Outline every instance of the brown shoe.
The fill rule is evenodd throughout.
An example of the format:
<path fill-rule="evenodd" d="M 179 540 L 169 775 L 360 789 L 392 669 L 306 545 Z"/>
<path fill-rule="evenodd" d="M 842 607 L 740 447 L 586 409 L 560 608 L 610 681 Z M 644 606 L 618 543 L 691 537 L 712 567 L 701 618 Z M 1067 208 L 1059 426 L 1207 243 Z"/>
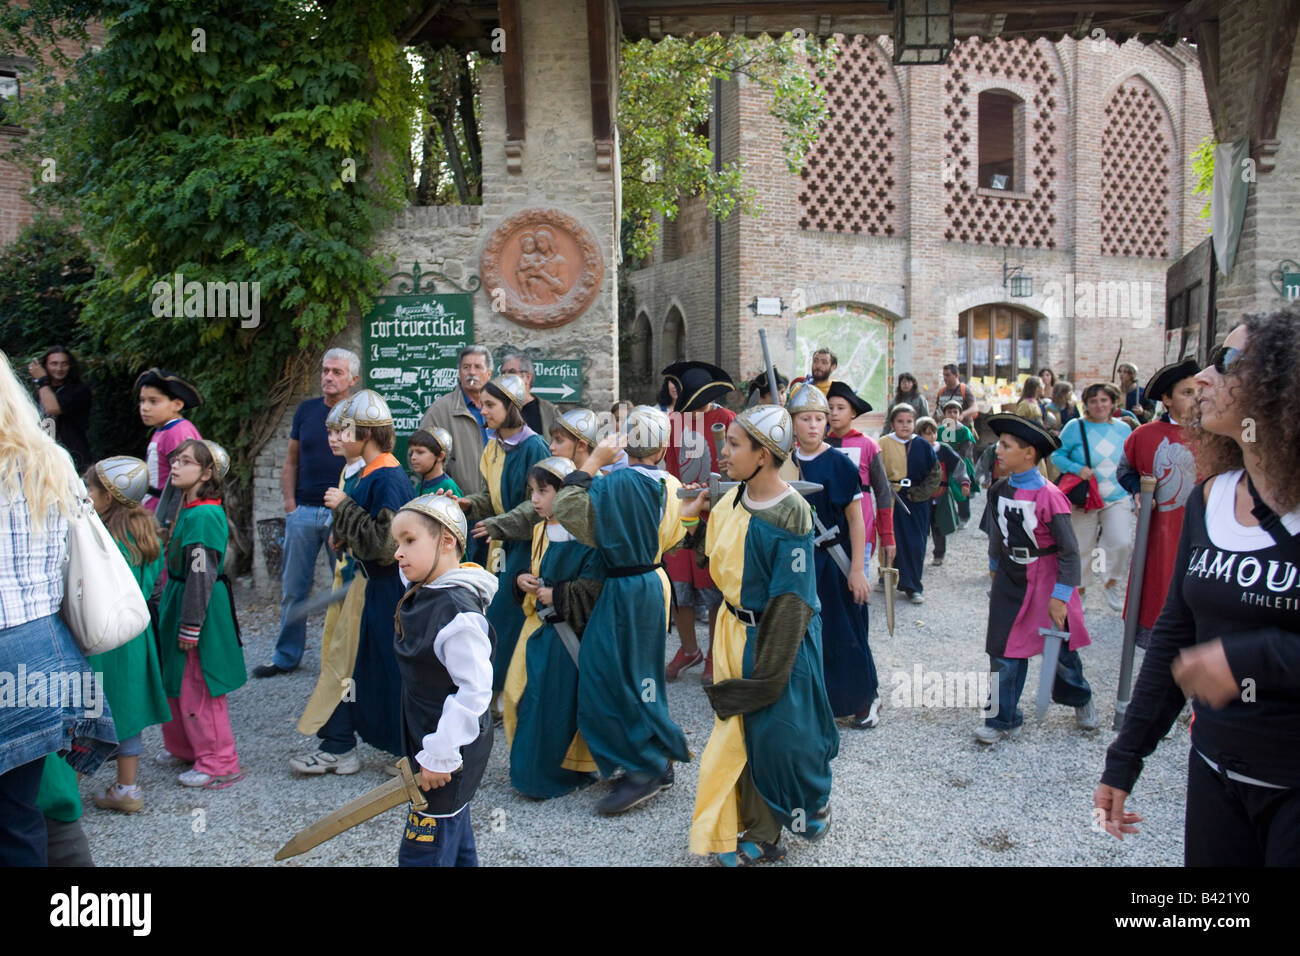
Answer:
<path fill-rule="evenodd" d="M 142 810 L 143 802 L 138 786 L 134 788 L 136 795 L 132 797 L 130 789 L 122 790 L 115 784 L 110 784 L 105 790 L 94 794 L 92 799 L 97 807 L 112 810 L 127 814 L 132 814 Z"/>

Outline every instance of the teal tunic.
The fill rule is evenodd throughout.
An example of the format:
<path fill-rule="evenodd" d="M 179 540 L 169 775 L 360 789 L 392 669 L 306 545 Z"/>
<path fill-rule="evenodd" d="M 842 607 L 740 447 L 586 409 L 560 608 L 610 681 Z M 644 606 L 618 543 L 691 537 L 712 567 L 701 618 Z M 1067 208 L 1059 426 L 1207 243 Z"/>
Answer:
<path fill-rule="evenodd" d="M 754 786 L 783 827 L 794 829 L 797 821 L 806 824 L 808 816 L 828 805 L 831 789 L 831 761 L 838 753 L 839 738 L 826 692 L 823 669 L 821 614 L 813 613 L 796 653 L 788 684 L 780 698 L 768 706 L 744 715 L 745 744 Z M 765 520 L 762 512 L 756 512 L 749 524 L 745 542 L 745 567 L 741 588 L 743 608 L 763 608 L 780 595 L 791 594 L 815 610 L 820 609 L 815 576 L 788 557 L 800 550 L 813 555 L 812 532 L 800 536 Z M 743 657 L 743 676 L 752 678 L 757 640 L 747 640 Z"/>
<path fill-rule="evenodd" d="M 498 573 L 498 589 L 485 615 L 495 630 L 498 642 L 494 664 L 493 690 L 498 692 L 503 688 L 510 661 L 526 616 L 513 595 L 512 584 L 518 575 L 529 570 L 531 542 L 526 540 L 505 540 L 502 547 L 502 568 Z M 511 510 L 527 497 L 527 477 L 533 466 L 550 455 L 549 445 L 539 436 L 534 434 L 515 445 L 507 445 L 501 472 L 499 497 L 503 504 L 503 513 Z"/>
<path fill-rule="evenodd" d="M 552 623 L 544 623 L 529 638 L 526 649 L 527 684 L 516 708 L 516 727 L 510 753 L 510 774 L 512 785 L 527 797 L 546 798 L 564 795 L 594 778 L 590 774 L 569 770 L 561 767 L 577 729 L 578 670 Z M 596 551 L 576 540 L 548 543 L 539 566 L 540 576 L 545 586 L 555 588 L 558 583 L 604 577 L 603 565 Z M 585 631 L 579 626 L 574 628 L 580 637 Z"/>
<path fill-rule="evenodd" d="M 656 471 L 631 466 L 611 473 L 588 487 L 596 547 L 608 571 L 605 584 L 589 619 L 581 646 L 578 697 L 578 726 L 603 776 L 611 776 L 619 768 L 643 777 L 660 775 L 670 760 L 689 762 L 690 756 L 683 733 L 669 715 L 664 662 L 667 625 L 663 579 L 654 569 L 659 553 L 659 534 L 665 491 Z M 569 527 L 570 531 L 581 536 L 583 528 Z M 557 506 L 556 517 L 565 520 Z"/>
<path fill-rule="evenodd" d="M 179 698 L 188 654 L 177 646 L 189 560 L 186 556 L 196 543 L 218 552 L 217 574 L 222 573 L 229 534 L 227 518 L 220 504 L 196 503 L 181 507 L 178 511 L 167 551 L 167 579 L 159 611 L 163 684 L 168 697 Z M 218 577 L 209 599 L 199 638 L 198 654 L 209 693 L 214 697 L 229 693 L 246 682 L 245 662 L 235 629 L 229 589 L 224 579 Z"/>
<path fill-rule="evenodd" d="M 103 674 L 104 690 L 113 714 L 119 740 L 125 740 L 140 733 L 144 728 L 169 722 L 171 715 L 163 684 L 157 643 L 151 622 L 141 634 L 115 649 L 88 658 L 88 662 L 98 672 Z M 153 562 L 143 565 L 133 564 L 126 547 L 119 541 L 118 546 L 145 598 L 149 598 L 163 567 L 163 558 L 161 554 Z"/>

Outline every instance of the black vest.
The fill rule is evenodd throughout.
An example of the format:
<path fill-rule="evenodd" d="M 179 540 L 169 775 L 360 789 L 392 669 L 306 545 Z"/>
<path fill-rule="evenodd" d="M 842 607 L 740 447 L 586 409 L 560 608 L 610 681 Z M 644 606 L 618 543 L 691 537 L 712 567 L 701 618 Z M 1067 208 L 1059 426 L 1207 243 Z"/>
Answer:
<path fill-rule="evenodd" d="M 482 614 L 485 609 L 474 592 L 466 587 L 439 588 L 422 588 L 403 604 L 400 614 L 403 636 L 394 643 L 395 654 L 402 683 L 401 706 L 401 729 L 407 755 L 418 775 L 415 755 L 421 750 L 424 735 L 433 732 L 441 717 L 445 700 L 459 689 L 433 650 L 440 631 L 460 613 Z M 493 724 L 489 707 L 480 717 L 478 737 L 461 748 L 462 766 L 443 787 L 424 792 L 429 805 L 425 812 L 440 815 L 453 814 L 471 800 L 479 785 L 493 744 Z M 494 658 L 496 647 L 496 635 L 489 621 L 488 628 Z"/>

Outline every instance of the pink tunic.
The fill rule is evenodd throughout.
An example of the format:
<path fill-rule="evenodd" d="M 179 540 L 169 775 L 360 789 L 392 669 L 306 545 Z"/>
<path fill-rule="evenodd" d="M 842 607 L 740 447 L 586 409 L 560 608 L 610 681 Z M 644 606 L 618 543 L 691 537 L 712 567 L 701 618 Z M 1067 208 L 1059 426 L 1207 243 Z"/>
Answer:
<path fill-rule="evenodd" d="M 170 477 L 170 456 L 180 444 L 189 439 L 201 439 L 200 433 L 190 421 L 184 418 L 176 418 L 155 430 L 148 445 L 147 460 L 150 487 L 162 490 Z M 146 496 L 143 505 L 150 513 L 155 513 L 160 499 L 151 494 Z"/>
<path fill-rule="evenodd" d="M 851 430 L 841 440 L 838 450 L 852 461 L 859 470 L 860 483 L 864 489 L 871 489 L 870 471 L 871 462 L 880 452 L 880 447 L 874 439 L 855 430 Z M 876 520 L 874 500 L 872 495 L 865 490 L 861 498 L 865 532 L 865 542 L 875 542 Z"/>
<path fill-rule="evenodd" d="M 1004 656 L 1008 658 L 1028 658 L 1042 653 L 1044 639 L 1038 632 L 1041 627 L 1054 627 L 1048 612 L 1053 590 L 1057 580 L 1058 562 L 1056 553 L 1029 558 L 1026 566 L 1027 590 L 1009 634 Z M 1022 527 L 1032 531 L 1037 547 L 1045 548 L 1055 544 L 1050 529 L 1053 516 L 1060 514 L 1069 516 L 1070 506 L 1064 495 L 1055 485 L 1049 483 L 1037 489 L 1016 489 L 1010 501 L 999 501 L 998 533 L 1003 533 L 1001 512 L 1014 501 L 1031 503 L 1019 506 L 1027 511 Z M 1076 650 L 1091 643 L 1085 624 L 1081 600 L 1076 587 L 1067 605 L 1067 622 L 1070 635 L 1069 650 Z M 1003 560 L 1015 560 L 1008 554 Z"/>

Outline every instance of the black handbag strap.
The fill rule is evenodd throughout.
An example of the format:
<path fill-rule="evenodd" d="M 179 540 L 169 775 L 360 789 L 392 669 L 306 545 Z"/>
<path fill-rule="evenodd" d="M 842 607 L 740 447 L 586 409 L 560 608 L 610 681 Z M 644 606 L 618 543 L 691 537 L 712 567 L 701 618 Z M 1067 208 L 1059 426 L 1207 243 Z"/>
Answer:
<path fill-rule="evenodd" d="M 1280 516 L 1263 501 L 1247 471 L 1246 476 L 1248 490 L 1253 502 L 1252 515 L 1259 521 L 1260 525 L 1275 541 L 1279 545 L 1285 547 L 1295 542 L 1296 538 L 1284 525 Z"/>
<path fill-rule="evenodd" d="M 1086 430 L 1086 417 L 1081 416 L 1080 421 L 1080 428 L 1085 456 L 1085 462 L 1087 467 L 1091 469 L 1092 467 L 1090 456 L 1090 450 Z"/>

